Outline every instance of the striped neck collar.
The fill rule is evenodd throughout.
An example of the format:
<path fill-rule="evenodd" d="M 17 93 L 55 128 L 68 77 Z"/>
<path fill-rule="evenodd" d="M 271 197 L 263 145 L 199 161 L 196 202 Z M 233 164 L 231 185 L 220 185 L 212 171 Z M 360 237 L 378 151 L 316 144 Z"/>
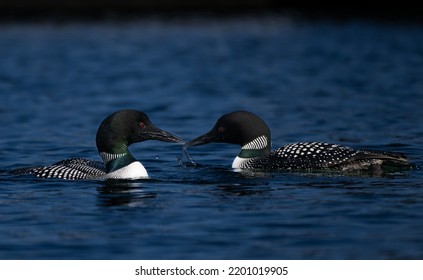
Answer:
<path fill-rule="evenodd" d="M 105 165 L 106 165 L 107 173 L 112 172 L 128 165 L 136 161 L 136 160 L 131 154 L 128 150 L 127 152 L 114 154 L 114 153 L 101 152 L 100 155 Z"/>
<path fill-rule="evenodd" d="M 120 153 L 116 154 L 112 153 L 102 152 L 101 151 L 100 156 L 105 164 L 107 165 L 110 162 L 124 156 L 128 154 L 129 153 Z"/>
<path fill-rule="evenodd" d="M 250 158 L 263 156 L 271 151 L 271 147 L 270 140 L 267 136 L 263 135 L 261 135 L 250 142 L 241 147 L 241 150 L 237 157 L 244 158 Z"/>

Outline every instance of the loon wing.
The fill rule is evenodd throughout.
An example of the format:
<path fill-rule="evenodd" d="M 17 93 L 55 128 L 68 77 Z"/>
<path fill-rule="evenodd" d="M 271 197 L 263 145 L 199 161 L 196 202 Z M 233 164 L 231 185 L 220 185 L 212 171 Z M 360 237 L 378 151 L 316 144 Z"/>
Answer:
<path fill-rule="evenodd" d="M 397 161 L 404 162 L 408 162 L 407 156 L 401 153 L 396 153 L 383 151 L 371 150 L 359 150 L 366 154 L 372 156 L 379 157 L 387 159 L 391 159 Z"/>
<path fill-rule="evenodd" d="M 381 151 L 369 150 L 358 150 L 357 154 L 351 158 L 349 162 L 356 161 L 372 161 L 378 162 L 381 166 L 400 167 L 412 167 L 412 165 L 404 154 Z"/>
<path fill-rule="evenodd" d="M 409 162 L 405 155 L 398 153 L 394 153 L 381 151 L 365 150 L 357 150 L 358 153 L 350 158 L 344 162 L 339 164 L 332 167 L 343 171 L 368 171 L 373 174 L 380 175 L 386 172 L 394 172 L 396 171 L 415 168 L 415 165 Z"/>
<path fill-rule="evenodd" d="M 106 174 L 106 169 L 103 163 L 99 161 L 94 161 L 86 159 L 80 158 L 70 158 L 55 163 L 49 166 L 44 166 L 29 168 L 24 168 L 18 169 L 12 172 L 14 174 L 18 174 L 22 175 L 27 174 L 32 174 L 38 177 L 45 178 L 59 178 L 71 180 L 84 179 L 92 179 L 100 177 Z"/>

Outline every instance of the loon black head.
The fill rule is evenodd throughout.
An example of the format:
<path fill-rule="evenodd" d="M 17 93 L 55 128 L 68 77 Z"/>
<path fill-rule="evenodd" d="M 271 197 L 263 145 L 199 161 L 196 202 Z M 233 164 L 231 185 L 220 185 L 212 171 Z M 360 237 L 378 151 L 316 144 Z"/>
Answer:
<path fill-rule="evenodd" d="M 267 124 L 259 117 L 251 112 L 243 111 L 237 111 L 223 115 L 219 118 L 213 128 L 207 133 L 196 138 L 185 144 L 185 147 L 202 145 L 212 142 L 221 142 L 241 145 L 242 149 L 240 155 L 247 153 L 249 158 L 250 157 L 262 155 L 270 152 L 271 148 L 270 140 L 271 138 L 270 130 Z"/>
<path fill-rule="evenodd" d="M 159 128 L 152 123 L 146 114 L 140 111 L 132 110 L 121 110 L 112 114 L 105 118 L 99 127 L 97 132 L 96 139 L 97 148 L 100 153 L 104 152 L 107 153 L 117 154 L 126 152 L 128 146 L 134 143 L 149 140 L 156 140 L 168 142 L 181 142 L 181 139 Z"/>

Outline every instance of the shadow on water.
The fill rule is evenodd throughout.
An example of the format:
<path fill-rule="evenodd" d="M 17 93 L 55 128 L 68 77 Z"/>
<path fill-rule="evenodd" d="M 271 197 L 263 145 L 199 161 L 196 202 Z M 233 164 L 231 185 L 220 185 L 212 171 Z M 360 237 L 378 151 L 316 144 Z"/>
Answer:
<path fill-rule="evenodd" d="M 157 192 L 151 191 L 146 188 L 143 183 L 138 180 L 137 181 L 123 180 L 108 180 L 100 182 L 100 186 L 97 187 L 98 195 L 98 205 L 101 206 L 139 206 L 137 207 L 148 205 L 147 201 L 151 199 L 156 199 L 158 196 Z"/>

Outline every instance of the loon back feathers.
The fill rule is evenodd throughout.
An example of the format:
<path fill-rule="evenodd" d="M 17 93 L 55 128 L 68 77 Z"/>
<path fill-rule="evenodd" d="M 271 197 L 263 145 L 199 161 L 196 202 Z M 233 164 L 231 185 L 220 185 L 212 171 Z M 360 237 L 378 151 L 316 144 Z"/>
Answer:
<path fill-rule="evenodd" d="M 86 179 L 92 179 L 104 176 L 106 173 L 106 169 L 104 163 L 81 158 L 70 158 L 55 163 L 49 166 L 42 166 L 30 168 L 23 168 L 15 170 L 11 173 L 19 175 L 32 174 L 38 177 L 43 178 L 58 178 L 71 180 Z"/>
<path fill-rule="evenodd" d="M 325 169 L 329 169 L 345 171 L 362 170 L 372 169 L 376 166 L 407 167 L 411 165 L 404 155 L 393 153 L 380 151 L 358 150 L 343 146 L 321 142 L 301 142 L 284 146 L 262 157 L 252 158 L 243 162 L 243 168 L 278 170 L 302 170 Z"/>

